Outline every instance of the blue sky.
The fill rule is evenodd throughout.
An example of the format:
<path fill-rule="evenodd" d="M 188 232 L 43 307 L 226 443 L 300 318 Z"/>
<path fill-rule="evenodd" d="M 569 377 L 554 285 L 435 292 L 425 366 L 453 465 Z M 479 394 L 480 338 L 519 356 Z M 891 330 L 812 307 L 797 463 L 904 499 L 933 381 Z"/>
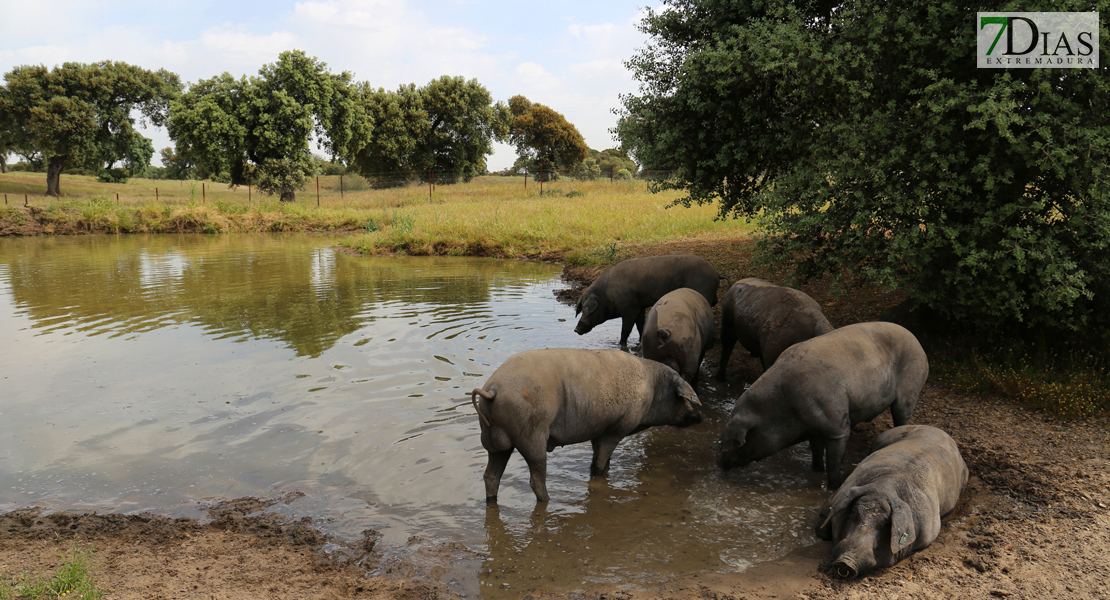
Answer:
<path fill-rule="evenodd" d="M 17 65 L 118 60 L 151 69 L 167 68 L 190 83 L 226 72 L 236 75 L 255 74 L 263 64 L 275 61 L 282 50 L 299 49 L 326 62 L 333 71 L 351 71 L 357 79 L 388 90 L 409 82 L 421 85 L 443 74 L 477 79 L 500 101 L 519 93 L 564 114 L 581 131 L 589 146 L 599 150 L 617 146 L 608 130 L 616 123 L 611 109 L 619 106 L 618 94 L 634 92 L 637 86 L 622 63 L 647 41 L 635 27 L 644 11 L 661 3 L 641 0 L 569 1 L 544 3 L 466 0 L 389 1 L 385 0 L 349 0 L 289 2 L 234 1 L 148 2 L 120 1 L 0 0 L 0 72 L 6 73 Z M 499 146 L 488 165 L 495 170 L 510 165 L 516 156 L 511 146 Z M 171 143 L 163 131 L 146 131 L 159 149 Z"/>

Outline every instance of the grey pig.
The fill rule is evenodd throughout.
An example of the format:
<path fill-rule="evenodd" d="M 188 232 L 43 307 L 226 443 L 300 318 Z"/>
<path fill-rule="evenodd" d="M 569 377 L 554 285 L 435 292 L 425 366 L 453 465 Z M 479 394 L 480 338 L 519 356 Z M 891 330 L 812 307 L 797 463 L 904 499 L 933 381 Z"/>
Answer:
<path fill-rule="evenodd" d="M 870 421 L 889 408 L 896 426 L 905 425 L 911 416 L 920 391 L 928 376 L 928 359 L 913 333 L 894 323 L 870 322 L 850 325 L 792 346 L 738 398 L 718 445 L 718 464 L 723 469 L 750 464 L 806 439 L 810 442 L 813 471 L 826 471 L 829 489 L 836 489 L 842 484 L 841 463 L 852 426 L 857 423 Z"/>
<path fill-rule="evenodd" d="M 783 351 L 794 344 L 832 331 L 833 327 L 823 313 L 818 303 L 805 293 L 792 288 L 780 286 L 758 278 L 747 278 L 738 281 L 729 288 L 723 299 L 721 322 L 721 354 L 717 378 L 724 382 L 729 359 L 737 341 L 754 356 L 760 358 L 764 370 L 769 369 Z"/>
<path fill-rule="evenodd" d="M 484 474 L 487 502 L 496 502 L 501 477 L 515 447 L 525 459 L 530 469 L 530 483 L 538 502 L 548 502 L 549 496 L 546 487 L 546 454 L 557 447 L 587 441 L 593 444 L 591 478 L 608 473 L 611 454 L 623 438 L 653 426 L 666 425 L 685 427 L 701 422 L 700 403 L 692 387 L 674 370 L 660 363 L 643 359 L 620 350 L 544 349 L 521 352 L 507 359 L 481 388 L 475 388 L 470 395 L 480 418 L 481 441 L 488 454 L 488 463 Z"/>
<path fill-rule="evenodd" d="M 869 454 L 850 475 L 841 489 L 826 502 L 820 512 L 816 535 L 822 539 L 834 541 L 832 570 L 840 577 L 852 578 L 878 568 L 890 567 L 911 554 L 927 547 L 936 539 L 941 529 L 941 518 L 954 509 L 968 479 L 968 470 L 955 442 L 949 435 L 937 428 L 921 425 L 908 425 L 891 429 L 876 437 Z"/>
<path fill-rule="evenodd" d="M 692 386 L 696 386 L 701 362 L 707 349 L 715 339 L 715 320 L 710 306 L 701 294 L 689 288 L 681 288 L 668 293 L 658 300 L 648 313 L 642 338 L 642 350 L 644 358 L 663 363 L 679 372 Z"/>
<path fill-rule="evenodd" d="M 705 297 L 710 306 L 716 306 L 720 278 L 716 270 L 704 259 L 698 256 L 686 254 L 635 258 L 622 261 L 607 270 L 588 287 L 576 303 L 576 316 L 582 314 L 574 331 L 580 335 L 587 333 L 597 326 L 611 319 L 622 318 L 621 346 L 625 346 L 634 324 L 642 337 L 646 310 L 668 292 L 684 287 L 694 289 Z"/>

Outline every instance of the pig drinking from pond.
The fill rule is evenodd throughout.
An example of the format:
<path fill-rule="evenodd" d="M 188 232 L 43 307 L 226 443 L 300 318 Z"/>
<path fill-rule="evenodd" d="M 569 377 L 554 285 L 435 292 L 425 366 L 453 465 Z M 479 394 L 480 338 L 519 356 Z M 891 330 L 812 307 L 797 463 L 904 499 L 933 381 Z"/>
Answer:
<path fill-rule="evenodd" d="M 950 436 L 937 428 L 920 425 L 908 425 L 891 429 L 878 436 L 871 447 L 871 452 L 855 469 L 838 492 L 827 501 L 820 512 L 816 535 L 822 539 L 834 541 L 832 571 L 841 577 L 851 578 L 877 568 L 890 567 L 914 552 L 928 547 L 941 531 L 941 518 L 953 510 L 968 479 L 968 470 L 956 444 Z"/>
<path fill-rule="evenodd" d="M 674 370 L 660 363 L 643 359 L 620 350 L 545 349 L 521 352 L 511 357 L 496 370 L 483 387 L 474 389 L 470 396 L 480 417 L 481 441 L 488 454 L 488 463 L 484 476 L 487 502 L 496 502 L 500 480 L 514 448 L 520 451 L 530 468 L 530 484 L 539 502 L 547 502 L 549 498 L 546 486 L 546 454 L 559 446 L 591 441 L 593 446 L 592 477 L 607 474 L 612 452 L 624 437 L 657 425 L 688 426 L 701 422 L 700 403 L 692 387 Z"/>
<path fill-rule="evenodd" d="M 916 337 L 901 326 L 883 321 L 850 325 L 794 345 L 787 349 L 769 369 L 739 397 L 719 442 L 718 465 L 725 470 L 759 460 L 804 440 L 810 441 L 813 471 L 826 471 L 829 489 L 837 489 L 843 480 L 840 467 L 852 425 L 871 420 L 889 408 L 896 426 L 907 424 L 928 374 L 928 360 Z"/>
<path fill-rule="evenodd" d="M 721 355 L 717 376 L 718 380 L 725 380 L 728 362 L 737 341 L 754 356 L 759 357 L 765 371 L 773 365 L 781 353 L 793 344 L 827 333 L 833 329 L 817 302 L 803 292 L 792 288 L 780 286 L 758 278 L 745 278 L 730 287 L 723 299 L 721 322 Z"/>
<path fill-rule="evenodd" d="M 692 385 L 696 385 L 700 366 L 706 350 L 715 339 L 715 320 L 710 305 L 700 293 L 689 288 L 680 288 L 665 295 L 657 301 L 647 315 L 642 337 L 642 350 L 644 358 L 663 363 L 679 372 Z"/>
<path fill-rule="evenodd" d="M 679 288 L 691 288 L 704 296 L 711 307 L 715 306 L 720 278 L 715 269 L 703 258 L 693 255 L 669 255 L 627 259 L 608 269 L 592 284 L 586 289 L 576 304 L 576 315 L 582 315 L 574 331 L 580 335 L 587 333 L 604 322 L 618 317 L 622 319 L 621 346 L 625 346 L 634 323 L 642 337 L 644 322 L 644 311 L 649 308 L 665 294 Z"/>

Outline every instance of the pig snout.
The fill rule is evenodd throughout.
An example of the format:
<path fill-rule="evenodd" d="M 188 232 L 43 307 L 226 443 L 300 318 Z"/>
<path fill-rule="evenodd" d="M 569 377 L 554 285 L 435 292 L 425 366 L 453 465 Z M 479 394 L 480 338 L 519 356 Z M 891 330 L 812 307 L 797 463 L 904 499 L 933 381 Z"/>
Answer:
<path fill-rule="evenodd" d="M 578 335 L 582 335 L 587 333 L 593 329 L 592 325 L 587 324 L 584 320 L 580 320 L 574 330 Z"/>
<path fill-rule="evenodd" d="M 716 442 L 717 458 L 717 465 L 723 470 L 727 470 L 733 467 L 738 461 L 738 450 L 735 440 L 725 440 L 723 439 Z"/>
<path fill-rule="evenodd" d="M 844 579 L 853 579 L 863 573 L 869 572 L 876 568 L 877 562 L 874 553 L 867 543 L 874 541 L 868 537 L 864 539 L 845 539 L 833 549 L 834 560 L 831 566 L 833 574 Z"/>
<path fill-rule="evenodd" d="M 831 567 L 834 575 L 844 579 L 852 579 L 858 576 L 859 570 L 854 561 L 843 556 L 841 559 L 834 562 Z"/>
<path fill-rule="evenodd" d="M 703 419 L 702 413 L 695 407 L 689 407 L 680 414 L 676 420 L 675 426 L 681 428 L 692 426 L 701 423 Z"/>

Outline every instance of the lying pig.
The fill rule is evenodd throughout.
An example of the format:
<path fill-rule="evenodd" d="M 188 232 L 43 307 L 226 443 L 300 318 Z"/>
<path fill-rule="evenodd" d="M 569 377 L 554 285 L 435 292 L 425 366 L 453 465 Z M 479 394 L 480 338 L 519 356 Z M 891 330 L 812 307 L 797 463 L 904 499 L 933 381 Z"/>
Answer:
<path fill-rule="evenodd" d="M 665 295 L 657 301 L 647 315 L 642 337 L 642 350 L 644 358 L 663 363 L 679 372 L 691 385 L 696 386 L 701 362 L 707 349 L 715 339 L 715 320 L 710 305 L 700 293 L 688 288 L 681 288 Z"/>
<path fill-rule="evenodd" d="M 815 534 L 822 539 L 834 541 L 832 570 L 841 577 L 852 578 L 877 568 L 891 567 L 912 553 L 930 546 L 941 530 L 941 518 L 953 510 L 968 479 L 968 470 L 956 444 L 950 436 L 937 428 L 920 425 L 908 425 L 891 429 L 878 436 L 871 447 L 871 452 L 850 475 L 841 489 L 827 501 L 821 510 Z"/>
<path fill-rule="evenodd" d="M 586 289 L 576 304 L 576 316 L 582 315 L 574 331 L 581 336 L 604 322 L 618 317 L 622 319 L 621 346 L 625 346 L 634 323 L 639 334 L 643 336 L 644 312 L 668 292 L 684 287 L 693 289 L 705 297 L 710 306 L 715 306 L 720 278 L 715 269 L 703 258 L 693 255 L 669 255 L 627 259 L 608 269 Z"/>
<path fill-rule="evenodd" d="M 826 471 L 829 489 L 837 489 L 843 481 L 840 467 L 852 425 L 871 420 L 889 408 L 896 426 L 907 424 L 928 374 L 928 360 L 916 337 L 901 326 L 883 321 L 850 325 L 794 345 L 781 354 L 777 361 L 739 397 L 719 442 L 718 465 L 724 469 L 749 464 L 804 440 L 810 441 L 813 471 Z"/>
<path fill-rule="evenodd" d="M 717 379 L 725 381 L 728 362 L 737 341 L 754 356 L 759 357 L 765 371 L 773 365 L 781 353 L 793 344 L 827 333 L 833 329 L 817 302 L 803 292 L 792 288 L 780 286 L 758 278 L 746 278 L 737 282 L 727 291 L 723 301 L 721 321 L 721 353 Z"/>
<path fill-rule="evenodd" d="M 587 441 L 593 444 L 592 476 L 604 476 L 608 471 L 611 454 L 624 437 L 657 425 L 688 426 L 701 422 L 700 403 L 692 387 L 674 370 L 660 363 L 643 359 L 620 350 L 546 349 L 521 352 L 511 357 L 497 369 L 483 387 L 474 389 L 470 396 L 480 419 L 482 445 L 488 451 L 488 463 L 484 476 L 487 502 L 496 502 L 500 480 L 514 448 L 525 458 L 531 473 L 530 484 L 539 502 L 547 502 L 549 498 L 546 486 L 546 453 L 557 447 Z"/>

